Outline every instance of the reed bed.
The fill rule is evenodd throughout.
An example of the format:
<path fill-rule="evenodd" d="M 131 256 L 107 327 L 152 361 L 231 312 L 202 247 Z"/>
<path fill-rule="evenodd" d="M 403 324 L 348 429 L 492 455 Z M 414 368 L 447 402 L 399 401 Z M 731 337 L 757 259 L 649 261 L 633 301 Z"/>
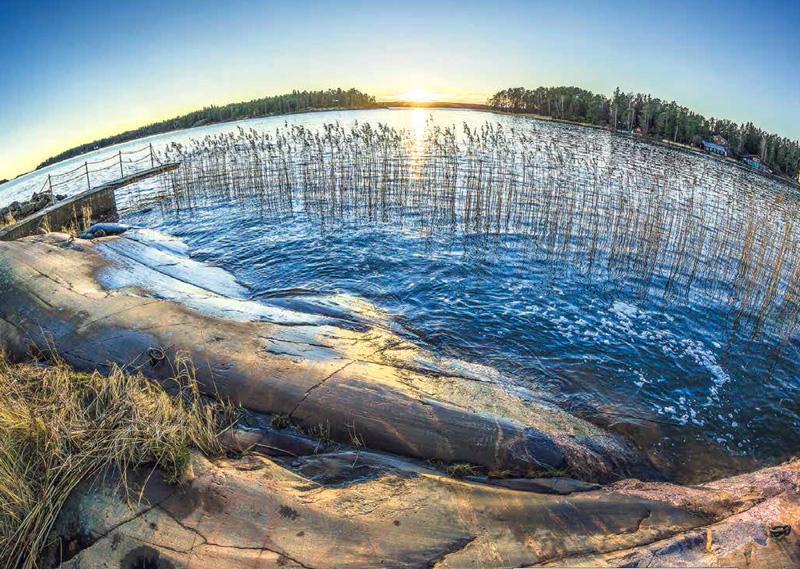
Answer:
<path fill-rule="evenodd" d="M 523 236 L 533 258 L 604 281 L 625 281 L 638 287 L 642 294 L 659 294 L 669 301 L 697 294 L 730 307 L 738 327 L 762 331 L 764 322 L 785 338 L 796 330 L 800 292 L 796 195 L 777 184 L 722 163 L 604 133 L 566 126 L 530 122 L 517 129 L 489 122 L 479 127 L 443 127 L 428 121 L 422 136 L 381 125 L 357 124 L 347 129 L 335 123 L 316 130 L 289 124 L 272 132 L 246 130 L 206 136 L 187 145 L 170 144 L 160 158 L 183 163 L 179 169 L 164 177 L 160 191 L 138 194 L 129 207 L 137 208 L 156 203 L 167 213 L 222 202 L 233 202 L 259 210 L 267 223 L 301 213 L 316 217 L 324 228 L 342 223 L 398 223 L 430 236 L 441 234 L 466 238 L 472 246 L 489 244 L 510 234 Z"/>
<path fill-rule="evenodd" d="M 128 470 L 144 466 L 162 469 L 168 481 L 177 481 L 189 464 L 190 449 L 197 449 L 211 457 L 223 452 L 217 435 L 235 419 L 230 406 L 201 399 L 190 366 L 184 361 L 175 362 L 175 393 L 169 394 L 160 386 L 139 375 L 130 375 L 115 367 L 108 376 L 76 372 L 58 360 L 47 365 L 7 363 L 0 353 L 0 548 L 3 568 L 35 568 L 44 549 L 49 546 L 48 535 L 66 499 L 79 482 L 113 468 L 118 472 L 125 487 Z"/>

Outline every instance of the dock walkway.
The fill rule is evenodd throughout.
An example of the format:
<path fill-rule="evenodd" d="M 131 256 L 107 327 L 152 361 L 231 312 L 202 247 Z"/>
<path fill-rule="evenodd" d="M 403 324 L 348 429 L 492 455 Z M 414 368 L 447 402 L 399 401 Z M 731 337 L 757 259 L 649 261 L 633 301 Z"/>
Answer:
<path fill-rule="evenodd" d="M 87 206 L 91 208 L 93 218 L 100 218 L 107 217 L 116 213 L 116 207 L 115 190 L 146 178 L 174 170 L 179 166 L 178 162 L 157 165 L 111 181 L 90 189 L 49 206 L 11 225 L 0 229 L 0 241 L 10 241 L 36 234 L 39 228 L 46 225 L 54 229 L 59 229 L 63 226 L 68 226 L 70 222 L 81 219 L 81 210 Z"/>

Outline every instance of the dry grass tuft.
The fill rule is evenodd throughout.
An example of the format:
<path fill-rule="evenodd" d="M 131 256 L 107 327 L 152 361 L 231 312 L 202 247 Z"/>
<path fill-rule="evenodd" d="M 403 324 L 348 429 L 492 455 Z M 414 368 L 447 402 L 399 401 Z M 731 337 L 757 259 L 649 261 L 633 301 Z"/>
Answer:
<path fill-rule="evenodd" d="M 451 477 L 459 479 L 469 476 L 475 476 L 480 474 L 480 469 L 468 463 L 453 463 L 445 467 L 445 472 Z"/>
<path fill-rule="evenodd" d="M 235 421 L 235 413 L 229 405 L 207 401 L 201 398 L 189 364 L 177 361 L 174 395 L 140 375 L 129 375 L 116 368 L 107 376 L 76 372 L 60 361 L 44 366 L 32 364 L 8 364 L 0 353 L 0 549 L 3 553 L 3 567 L 24 569 L 37 567 L 37 559 L 47 545 L 48 535 L 67 497 L 80 481 L 111 468 L 117 469 L 125 485 L 125 471 L 147 464 L 162 469 L 170 481 L 177 482 L 189 464 L 190 450 L 194 448 L 210 456 L 220 455 L 223 451 L 218 439 L 221 432 Z"/>
<path fill-rule="evenodd" d="M 81 207 L 82 221 L 81 226 L 83 232 L 87 232 L 92 224 L 92 208 L 90 204 L 85 204 Z"/>
<path fill-rule="evenodd" d="M 8 226 L 16 223 L 16 220 L 14 216 L 9 212 L 2 218 L 0 218 L 0 227 Z"/>
<path fill-rule="evenodd" d="M 271 426 L 276 429 L 285 429 L 291 426 L 291 420 L 289 416 L 285 414 L 277 413 L 272 416 L 271 421 Z"/>

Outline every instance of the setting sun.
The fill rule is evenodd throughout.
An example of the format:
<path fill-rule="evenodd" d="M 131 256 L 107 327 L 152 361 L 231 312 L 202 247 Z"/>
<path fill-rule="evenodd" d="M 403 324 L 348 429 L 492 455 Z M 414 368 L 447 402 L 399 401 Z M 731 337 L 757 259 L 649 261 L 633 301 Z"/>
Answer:
<path fill-rule="evenodd" d="M 423 89 L 419 88 L 415 88 L 398 96 L 399 100 L 422 103 L 429 102 L 433 101 L 435 98 L 433 94 Z"/>

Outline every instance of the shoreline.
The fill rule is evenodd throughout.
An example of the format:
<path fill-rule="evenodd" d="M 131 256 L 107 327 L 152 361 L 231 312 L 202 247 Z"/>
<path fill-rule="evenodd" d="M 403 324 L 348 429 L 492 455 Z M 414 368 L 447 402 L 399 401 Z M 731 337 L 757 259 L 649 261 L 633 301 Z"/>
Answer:
<path fill-rule="evenodd" d="M 190 354 L 201 391 L 242 404 L 249 418 L 226 435 L 223 443 L 232 455 L 211 461 L 195 453 L 181 484 L 165 483 L 162 471 L 129 473 L 144 502 L 131 504 L 111 481 L 87 480 L 72 493 L 54 528 L 54 539 L 66 547 L 65 568 L 79 568 L 114 559 L 127 569 L 148 560 L 158 567 L 192 565 L 231 569 L 261 558 L 268 565 L 296 567 L 373 566 L 382 560 L 396 567 L 514 567 L 552 563 L 641 566 L 650 563 L 747 566 L 753 568 L 792 567 L 800 537 L 780 528 L 800 525 L 800 462 L 794 461 L 689 487 L 634 475 L 611 444 L 611 477 L 604 477 L 601 465 L 559 468 L 555 463 L 560 451 L 587 462 L 596 461 L 597 444 L 609 445 L 609 438 L 566 415 L 553 415 L 553 443 L 595 437 L 586 448 L 552 446 L 544 419 L 555 410 L 497 388 L 488 369 L 460 368 L 457 361 L 430 361 L 430 356 L 362 320 L 363 330 L 314 313 L 254 304 L 224 270 L 179 257 L 130 236 L 73 241 L 53 233 L 0 245 L 5 277 L 0 284 L 14 308 L 0 309 L 0 336 L 8 353 L 23 358 L 31 345 L 48 346 L 78 370 L 108 372 L 113 361 L 169 386 L 174 372 L 168 363 Z M 542 461 L 554 462 L 548 472 L 504 469 L 521 465 L 542 466 Z M 493 414 L 483 429 L 480 415 Z M 511 428 L 516 421 L 525 426 L 522 433 Z M 537 432 L 522 448 L 517 442 Z M 454 399 L 453 390 L 468 392 Z"/>
<path fill-rule="evenodd" d="M 220 121 L 206 123 L 185 128 L 174 129 L 148 135 L 138 138 L 132 138 L 123 142 L 119 142 L 106 146 L 102 146 L 84 153 L 73 156 L 48 165 L 43 165 L 22 173 L 14 177 L 6 180 L 0 184 L 0 192 L 2 192 L 5 184 L 13 182 L 22 177 L 36 173 L 44 169 L 102 150 L 112 149 L 118 146 L 127 144 L 138 141 L 143 141 L 167 134 L 187 131 L 208 126 L 227 124 L 242 121 L 254 120 L 284 116 L 290 116 L 307 113 L 314 113 L 338 111 L 366 110 L 384 107 L 348 107 L 344 108 L 334 107 L 332 108 L 308 109 L 301 111 L 282 113 Z"/>
<path fill-rule="evenodd" d="M 119 237 L 72 241 L 60 233 L 0 244 L 6 267 L 5 295 L 9 302 L 0 311 L 1 348 L 16 358 L 23 358 L 30 344 L 56 351 L 69 365 L 88 371 L 114 364 L 125 367 L 159 345 L 168 361 L 185 352 L 196 362 L 195 371 L 201 390 L 211 396 L 218 395 L 255 412 L 283 414 L 306 429 L 326 424 L 330 439 L 348 443 L 357 428 L 367 447 L 404 456 L 453 464 L 468 463 L 482 472 L 505 472 L 511 476 L 564 471 L 588 481 L 610 480 L 623 470 L 650 479 L 662 478 L 646 456 L 625 439 L 570 414 L 531 391 L 513 390 L 495 369 L 438 356 L 388 330 L 379 311 L 368 303 L 339 299 L 337 314 L 328 316 L 325 307 L 336 299 L 304 297 L 297 302 L 286 296 L 278 303 L 247 301 L 248 294 L 228 272 L 158 248 L 164 238 L 130 230 Z M 43 288 L 26 278 L 32 269 L 59 281 L 69 279 L 71 287 L 45 283 Z M 164 380 L 169 368 L 145 366 L 141 371 L 155 380 Z M 36 306 L 36 299 L 45 298 L 60 309 L 55 313 Z M 22 329 L 29 320 L 36 321 L 42 332 Z M 27 307 L 24 320 L 20 320 L 18 307 Z M 213 330 L 214 341 L 208 341 L 206 331 Z M 391 409 L 391 417 L 384 416 L 381 409 Z"/>
<path fill-rule="evenodd" d="M 22 307 L 46 294 L 49 305 L 59 306 L 56 314 L 40 311 L 39 331 L 21 334 L 25 320 L 20 320 L 12 306 L 0 310 L 0 350 L 23 359 L 32 345 L 61 352 L 66 361 L 87 372 L 136 359 L 136 344 L 146 343 L 170 347 L 166 353 L 203 354 L 198 373 L 208 387 L 223 379 L 234 401 L 243 389 L 250 394 L 240 402 L 255 411 L 302 417 L 322 385 L 327 389 L 322 401 L 333 402 L 330 385 L 378 377 L 387 398 L 396 387 L 404 406 L 410 406 L 409 388 L 435 394 L 450 405 L 522 424 L 532 424 L 528 406 L 537 409 L 538 445 L 549 436 L 572 432 L 579 438 L 595 437 L 605 443 L 588 443 L 601 461 L 581 474 L 599 480 L 624 464 L 628 472 L 638 471 L 640 477 L 669 480 L 681 484 L 704 484 L 715 479 L 696 468 L 681 467 L 645 442 L 651 435 L 650 430 L 615 429 L 602 410 L 578 413 L 565 410 L 548 390 L 517 382 L 491 366 L 436 354 L 393 332 L 380 308 L 360 297 L 303 294 L 298 300 L 283 295 L 279 303 L 251 299 L 250 291 L 225 269 L 193 260 L 179 241 L 166 233 L 133 227 L 118 236 L 75 240 L 64 234 L 51 233 L 0 243 L 0 260 L 5 259 L 5 296 Z M 715 477 L 743 474 L 774 466 L 789 457 L 768 461 L 714 462 Z M 80 282 L 80 297 L 51 284 L 40 291 L 26 280 L 14 281 L 31 270 L 50 275 L 56 282 L 69 278 L 70 288 Z M 79 317 L 95 321 L 94 313 L 116 312 L 121 302 L 126 314 L 97 326 L 82 325 L 62 338 L 45 331 L 71 329 L 70 321 Z M 312 386 L 298 401 L 298 393 L 287 392 L 288 404 L 274 393 L 286 381 Z M 186 331 L 180 340 L 169 340 L 188 324 L 196 321 L 193 330 L 219 329 L 213 346 L 205 344 L 203 333 Z M 492 471 L 501 459 L 496 447 L 492 458 L 478 454 L 464 461 Z M 142 326 L 155 317 L 142 298 L 154 298 L 163 314 L 156 331 Z M 397 434 L 379 438 L 391 453 L 407 446 Z M 523 469 L 538 463 L 512 453 L 505 467 Z M 243 371 L 246 367 L 265 366 L 281 380 L 262 380 L 256 370 Z M 454 463 L 463 459 L 437 455 L 435 450 L 424 458 Z M 409 422 L 432 412 L 430 399 L 421 413 L 409 413 Z M 307 423 L 326 419 L 323 405 Z M 238 372 L 215 372 L 241 360 Z M 87 299 L 109 294 L 124 296 L 88 303 Z M 253 399 L 255 392 L 270 393 L 264 403 Z M 627 448 L 623 441 L 634 442 L 641 456 Z M 341 404 L 355 410 L 359 405 L 348 399 Z M 260 355 L 255 361 L 247 352 L 247 345 Z M 146 338 L 135 337 L 139 330 L 148 330 Z M 560 462 L 555 469 L 569 468 L 568 462 Z M 576 448 L 566 445 L 563 450 L 570 455 Z M 28 318 L 38 313 L 26 308 Z M 362 420 L 372 413 L 361 411 Z M 109 333 L 115 342 L 103 340 Z M 453 431 L 456 438 L 466 433 Z M 449 421 L 461 420 L 449 414 Z"/>
<path fill-rule="evenodd" d="M 661 140 L 644 135 L 636 135 L 630 132 L 618 130 L 613 130 L 608 127 L 529 113 L 516 113 L 509 111 L 504 111 L 491 108 L 485 112 L 506 116 L 516 116 L 533 120 L 558 123 L 571 126 L 575 126 L 608 132 L 608 133 L 639 142 L 688 153 L 734 166 L 745 172 L 759 175 L 776 182 L 781 183 L 795 190 L 800 190 L 800 182 L 771 173 L 760 171 L 746 165 L 740 161 L 729 157 L 721 157 L 691 146 L 666 140 Z"/>
<path fill-rule="evenodd" d="M 681 151 L 721 162 L 735 167 L 746 173 L 752 173 L 785 185 L 800 192 L 800 182 L 771 173 L 759 171 L 729 157 L 720 157 L 690 146 L 665 140 L 660 140 L 644 135 L 637 135 L 624 131 L 616 131 L 603 126 L 540 115 L 499 110 L 484 104 L 469 104 L 441 101 L 426 103 L 403 101 L 380 101 L 373 106 L 342 108 L 338 107 L 313 109 L 212 122 L 185 128 L 170 130 L 101 147 L 18 175 L 0 184 L 0 194 L 5 185 L 25 176 L 37 173 L 41 170 L 99 151 L 138 141 L 145 141 L 168 134 L 191 131 L 196 128 L 285 116 L 294 116 L 300 114 L 313 114 L 327 112 L 340 112 L 371 110 L 400 110 L 417 108 L 435 110 L 466 110 L 506 116 L 514 116 L 526 119 L 551 122 L 603 131 L 629 139 L 673 150 Z"/>

